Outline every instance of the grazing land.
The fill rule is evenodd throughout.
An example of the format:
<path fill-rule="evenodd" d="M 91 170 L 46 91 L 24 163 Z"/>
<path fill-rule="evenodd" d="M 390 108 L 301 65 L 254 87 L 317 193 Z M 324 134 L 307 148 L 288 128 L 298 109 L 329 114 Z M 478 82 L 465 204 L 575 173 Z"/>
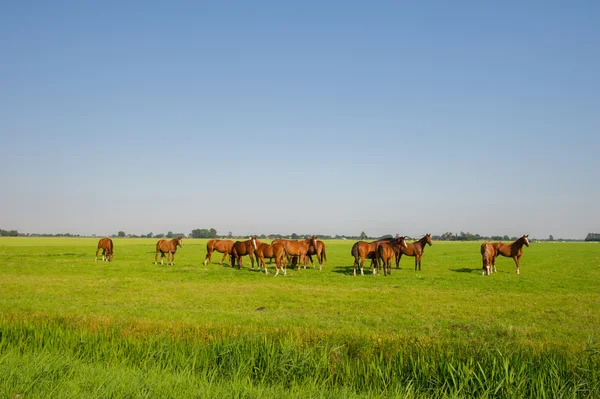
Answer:
<path fill-rule="evenodd" d="M 327 241 L 327 262 L 322 272 L 317 269 L 288 269 L 287 276 L 274 277 L 274 264 L 270 264 L 270 276 L 252 269 L 246 256 L 241 270 L 218 265 L 222 255 L 214 252 L 211 264 L 203 265 L 206 240 L 184 239 L 173 266 L 153 265 L 156 239 L 114 239 L 114 262 L 93 262 L 98 239 L 74 238 L 1 238 L 0 243 L 0 372 L 5 376 L 0 383 L 0 396 L 44 397 L 55 396 L 118 397 L 492 397 L 550 396 L 593 397 L 600 395 L 600 243 L 532 243 L 521 259 L 521 274 L 517 276 L 512 258 L 497 258 L 497 274 L 481 277 L 480 242 L 436 242 L 425 248 L 421 272 L 414 272 L 414 258 L 403 256 L 399 270 L 393 268 L 391 276 L 373 276 L 367 267 L 364 276 L 352 276 L 351 241 Z"/>

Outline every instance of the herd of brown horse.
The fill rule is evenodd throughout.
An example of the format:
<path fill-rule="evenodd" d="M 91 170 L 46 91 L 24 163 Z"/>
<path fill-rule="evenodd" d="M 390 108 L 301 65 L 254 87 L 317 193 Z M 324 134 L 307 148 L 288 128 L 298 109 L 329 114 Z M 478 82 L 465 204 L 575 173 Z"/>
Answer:
<path fill-rule="evenodd" d="M 212 239 L 207 242 L 207 254 L 204 261 L 205 266 L 210 260 L 214 251 L 224 254 L 219 264 L 220 266 L 228 255 L 232 268 L 237 264 L 238 269 L 243 266 L 243 256 L 249 256 L 253 270 L 256 256 L 257 269 L 264 269 L 265 274 L 269 274 L 265 259 L 274 260 L 276 269 L 276 277 L 281 270 L 286 276 L 288 262 L 293 266 L 296 262 L 299 272 L 303 263 L 306 270 L 307 260 L 315 268 L 312 256 L 316 256 L 321 271 L 323 267 L 323 263 L 327 260 L 325 243 L 313 236 L 302 240 L 275 239 L 270 245 L 262 242 L 254 235 L 247 241 L 236 241 L 220 239 Z M 420 239 L 411 243 L 406 242 L 407 237 L 388 238 L 370 242 L 358 241 L 352 246 L 351 254 L 354 258 L 353 275 L 357 276 L 357 268 L 360 268 L 360 274 L 364 276 L 364 262 L 371 259 L 371 267 L 375 275 L 381 267 L 385 276 L 391 274 L 392 257 L 398 270 L 402 255 L 415 257 L 415 271 L 421 270 L 421 261 L 426 245 L 432 246 L 431 234 L 427 234 Z M 499 255 L 513 258 L 516 265 L 516 273 L 520 275 L 520 259 L 523 253 L 522 245 L 529 246 L 528 235 L 524 235 L 512 243 L 490 242 L 483 242 L 480 249 L 482 257 L 482 275 L 496 273 L 495 260 Z M 159 252 L 161 256 L 161 264 L 164 264 L 165 253 L 167 258 L 167 265 L 174 265 L 175 254 L 178 247 L 182 247 L 182 237 L 169 240 L 162 239 L 157 242 L 154 264 L 157 264 Z M 114 249 L 113 240 L 107 237 L 99 240 L 96 252 L 96 261 L 99 253 L 102 249 L 102 261 L 112 261 Z"/>

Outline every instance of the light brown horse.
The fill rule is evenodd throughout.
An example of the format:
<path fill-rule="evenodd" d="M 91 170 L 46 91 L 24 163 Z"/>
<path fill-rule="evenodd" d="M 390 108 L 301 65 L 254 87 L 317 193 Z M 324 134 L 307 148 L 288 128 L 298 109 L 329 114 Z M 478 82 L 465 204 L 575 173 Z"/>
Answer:
<path fill-rule="evenodd" d="M 327 260 L 326 255 L 326 246 L 324 242 L 320 240 L 316 240 L 317 248 L 311 243 L 308 250 L 306 255 L 309 259 L 314 269 L 315 266 L 311 255 L 316 255 L 320 267 L 320 271 L 322 271 L 323 263 Z M 306 257 L 305 260 L 306 262 Z"/>
<path fill-rule="evenodd" d="M 176 251 L 178 246 L 182 248 L 182 237 L 172 238 L 174 239 L 168 240 L 162 239 L 157 242 L 156 247 L 156 251 L 155 260 L 154 264 L 157 264 L 158 254 L 161 253 L 161 265 L 164 264 L 164 258 L 166 252 L 167 256 L 167 265 L 174 265 L 174 260 Z"/>
<path fill-rule="evenodd" d="M 501 255 L 505 257 L 512 257 L 516 265 L 516 273 L 520 275 L 520 258 L 523 253 L 522 247 L 525 245 L 529 248 L 529 242 L 528 235 L 524 235 L 518 239 L 514 242 L 509 244 L 505 244 L 500 242 L 496 242 L 492 243 L 492 244 L 496 250 L 496 256 Z M 495 261 L 493 267 L 495 272 Z"/>
<path fill-rule="evenodd" d="M 265 258 L 270 259 L 275 259 L 276 268 L 276 272 L 275 276 L 278 275 L 280 270 L 283 269 L 284 276 L 286 276 L 287 256 L 287 252 L 283 243 L 268 244 L 264 243 L 259 243 L 255 251 L 255 254 L 257 258 L 257 262 L 261 262 L 267 276 L 269 273 L 265 262 Z"/>
<path fill-rule="evenodd" d="M 497 254 L 496 249 L 493 244 L 488 242 L 481 243 L 480 251 L 482 256 L 482 276 L 487 273 L 488 276 L 491 275 L 492 267 L 496 268 L 494 267 L 495 259 Z"/>
<path fill-rule="evenodd" d="M 378 263 L 379 265 L 380 261 L 383 266 L 384 276 L 391 275 L 391 271 L 392 259 L 394 256 L 398 257 L 399 251 L 403 248 L 407 248 L 405 237 L 398 237 L 387 242 L 383 242 L 379 243 L 376 252 Z M 373 273 L 376 274 L 376 268 Z"/>
<path fill-rule="evenodd" d="M 250 257 L 252 269 L 254 269 L 254 254 L 259 244 L 263 244 L 254 236 L 248 240 L 244 241 L 236 241 L 233 245 L 230 253 L 231 263 L 231 267 L 234 267 L 237 260 L 238 269 L 243 266 L 243 262 L 242 257 L 247 255 Z M 258 265 L 260 271 L 260 262 Z"/>
<path fill-rule="evenodd" d="M 407 248 L 403 248 L 400 250 L 398 258 L 396 260 L 396 267 L 398 270 L 399 265 L 402 255 L 413 256 L 415 257 L 415 271 L 421 270 L 421 261 L 426 243 L 430 246 L 432 245 L 431 234 L 427 234 L 419 240 L 414 242 L 407 245 Z"/>
<path fill-rule="evenodd" d="M 353 267 L 354 268 L 353 275 L 356 276 L 356 270 L 357 266 L 360 266 L 361 275 L 364 275 L 363 269 L 365 260 L 370 259 L 372 260 L 373 270 L 378 268 L 377 252 L 377 248 L 380 243 L 389 243 L 393 238 L 387 238 L 371 242 L 359 241 L 354 244 L 351 250 L 351 254 L 354 258 L 354 262 Z"/>
<path fill-rule="evenodd" d="M 95 261 L 99 260 L 98 259 L 98 253 L 101 248 L 102 250 L 102 261 L 112 261 L 113 257 L 113 248 L 114 248 L 112 239 L 108 237 L 99 240 L 97 248 Z"/>
<path fill-rule="evenodd" d="M 212 254 L 213 250 L 224 254 L 219 264 L 222 265 L 225 258 L 229 255 L 234 244 L 234 242 L 230 240 L 211 239 L 207 243 L 207 254 L 205 258 L 204 265 L 211 261 Z"/>
<path fill-rule="evenodd" d="M 302 241 L 288 240 L 279 239 L 272 242 L 275 243 L 279 242 L 284 244 L 289 257 L 298 257 L 298 271 L 300 271 L 301 265 L 305 258 L 311 244 L 312 246 L 318 247 L 316 235 L 307 239 Z"/>

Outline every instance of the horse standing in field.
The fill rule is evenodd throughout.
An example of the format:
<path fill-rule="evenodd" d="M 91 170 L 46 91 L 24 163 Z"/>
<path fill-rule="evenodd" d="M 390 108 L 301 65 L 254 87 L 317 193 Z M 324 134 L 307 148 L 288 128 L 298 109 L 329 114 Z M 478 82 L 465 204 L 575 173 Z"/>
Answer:
<path fill-rule="evenodd" d="M 366 259 L 371 259 L 372 261 L 374 272 L 378 267 L 377 252 L 377 248 L 380 243 L 389 243 L 393 238 L 388 238 L 371 242 L 359 241 L 354 244 L 351 250 L 351 254 L 354 258 L 354 265 L 353 263 L 354 270 L 353 275 L 356 276 L 356 270 L 357 266 L 360 266 L 361 275 L 364 275 L 363 269 L 364 263 Z"/>
<path fill-rule="evenodd" d="M 157 242 L 156 247 L 156 251 L 155 260 L 154 264 L 157 264 L 158 254 L 161 253 L 161 265 L 164 264 L 164 258 L 166 252 L 167 256 L 167 265 L 172 264 L 174 267 L 174 260 L 176 251 L 178 246 L 182 248 L 182 237 L 178 237 L 170 240 L 162 239 Z"/>
<path fill-rule="evenodd" d="M 312 237 L 302 241 L 283 240 L 283 239 L 274 240 L 273 243 L 279 242 L 284 244 L 289 257 L 298 257 L 298 271 L 300 271 L 301 265 L 305 258 L 309 250 L 310 245 L 318 247 L 316 236 Z"/>
<path fill-rule="evenodd" d="M 421 270 L 421 259 L 423 255 L 424 250 L 426 243 L 430 246 L 432 245 L 431 234 L 427 234 L 419 240 L 412 243 L 408 244 L 406 248 L 401 248 L 397 258 L 396 259 L 396 267 L 398 270 L 399 265 L 402 255 L 413 256 L 415 257 L 415 271 Z"/>
<path fill-rule="evenodd" d="M 518 239 L 514 242 L 509 244 L 505 244 L 500 242 L 496 242 L 492 243 L 492 244 L 496 250 L 496 256 L 501 255 L 505 257 L 512 257 L 516 265 L 516 273 L 520 275 L 520 258 L 523 253 L 523 245 L 529 247 L 529 242 L 528 235 L 524 235 Z M 495 272 L 495 261 L 493 267 Z"/>
<path fill-rule="evenodd" d="M 482 276 L 487 273 L 488 276 L 491 275 L 492 267 L 493 267 L 495 272 L 495 258 L 497 255 L 496 249 L 493 244 L 488 242 L 481 243 L 480 251 L 482 256 Z"/>
<path fill-rule="evenodd" d="M 397 258 L 401 248 L 407 248 L 405 237 L 399 237 L 386 242 L 382 242 L 378 244 L 376 252 L 378 263 L 380 262 L 383 266 L 384 276 L 391 275 L 392 257 L 396 256 Z M 376 274 L 376 268 L 373 273 Z"/>
<path fill-rule="evenodd" d="M 95 261 L 97 261 L 98 257 L 98 253 L 102 248 L 102 261 L 112 261 L 113 255 L 113 248 L 114 248 L 112 239 L 108 237 L 99 240 L 97 248 Z"/>
<path fill-rule="evenodd" d="M 276 268 L 276 272 L 275 276 L 278 275 L 280 270 L 283 269 L 284 276 L 286 276 L 287 256 L 287 252 L 283 243 L 275 243 L 273 244 L 259 243 L 255 251 L 255 254 L 257 258 L 257 262 L 261 262 L 267 276 L 269 273 L 265 262 L 265 258 L 270 259 L 275 259 Z"/>
<path fill-rule="evenodd" d="M 316 240 L 317 245 L 316 247 L 311 243 L 308 250 L 306 255 L 309 259 L 314 269 L 315 266 L 311 255 L 316 255 L 320 267 L 320 271 L 322 271 L 323 263 L 327 260 L 326 255 L 326 246 L 324 242 L 320 240 Z M 306 240 L 311 240 L 310 238 Z M 316 235 L 314 238 L 316 239 Z"/>
<path fill-rule="evenodd" d="M 222 265 L 225 259 L 231 252 L 234 242 L 230 240 L 211 239 L 207 243 L 207 254 L 204 261 L 204 265 L 211 261 L 212 252 L 216 251 L 223 254 L 222 260 L 218 265 Z"/>
<path fill-rule="evenodd" d="M 250 257 L 252 269 L 254 269 L 254 254 L 259 244 L 263 244 L 254 236 L 248 240 L 244 241 L 236 241 L 233 245 L 230 254 L 231 262 L 231 266 L 234 267 L 237 260 L 238 270 L 243 264 L 242 257 L 247 255 Z M 258 264 L 259 269 L 260 271 L 260 264 Z"/>

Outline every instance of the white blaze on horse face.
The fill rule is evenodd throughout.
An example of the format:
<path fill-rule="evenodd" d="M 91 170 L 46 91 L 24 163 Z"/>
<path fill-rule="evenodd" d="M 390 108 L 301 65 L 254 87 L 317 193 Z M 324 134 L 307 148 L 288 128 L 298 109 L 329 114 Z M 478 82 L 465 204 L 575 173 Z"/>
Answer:
<path fill-rule="evenodd" d="M 529 243 L 528 237 L 523 237 L 525 238 L 525 242 L 527 245 L 528 247 Z"/>

